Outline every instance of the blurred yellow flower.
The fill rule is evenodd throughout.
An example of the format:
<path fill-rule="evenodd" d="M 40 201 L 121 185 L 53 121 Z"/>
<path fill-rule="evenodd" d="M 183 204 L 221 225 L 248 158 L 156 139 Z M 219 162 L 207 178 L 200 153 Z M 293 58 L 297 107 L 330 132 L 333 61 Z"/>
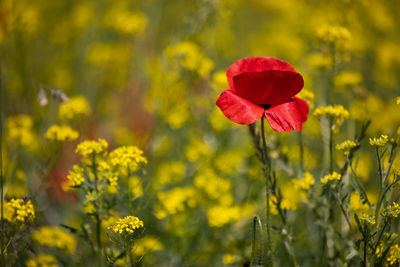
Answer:
<path fill-rule="evenodd" d="M 74 235 L 62 229 L 55 227 L 46 226 L 42 226 L 36 231 L 31 234 L 33 240 L 42 245 L 50 247 L 55 247 L 63 250 L 71 254 L 74 254 L 76 250 L 77 241 Z"/>
<path fill-rule="evenodd" d="M 8 138 L 14 141 L 18 144 L 22 146 L 31 147 L 34 142 L 35 137 L 33 131 L 33 122 L 32 118 L 28 115 L 15 115 L 14 116 L 10 116 L 7 120 L 6 131 Z"/>
<path fill-rule="evenodd" d="M 82 96 L 76 96 L 72 97 L 65 103 L 60 104 L 58 114 L 60 120 L 70 120 L 74 118 L 76 118 L 80 116 L 89 114 L 90 112 L 90 108 L 89 104 L 86 99 Z"/>
<path fill-rule="evenodd" d="M 27 267 L 58 267 L 57 261 L 55 257 L 53 255 L 45 254 L 39 254 L 36 258 L 32 258 L 27 260 L 25 263 Z"/>
<path fill-rule="evenodd" d="M 336 88 L 342 90 L 348 87 L 353 87 L 358 85 L 362 83 L 363 79 L 361 73 L 352 71 L 344 71 L 335 76 L 333 81 Z"/>
<path fill-rule="evenodd" d="M 71 141 L 75 140 L 79 137 L 79 133 L 71 128 L 70 126 L 63 124 L 65 125 L 53 125 L 49 127 L 45 134 L 45 138 L 50 140 L 61 141 Z"/>

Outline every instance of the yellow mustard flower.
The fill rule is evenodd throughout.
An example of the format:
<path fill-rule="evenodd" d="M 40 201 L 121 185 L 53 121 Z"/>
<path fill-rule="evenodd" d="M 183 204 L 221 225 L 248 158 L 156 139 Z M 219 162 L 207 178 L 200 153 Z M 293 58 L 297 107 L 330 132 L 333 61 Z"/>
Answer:
<path fill-rule="evenodd" d="M 224 254 L 223 258 L 222 262 L 223 260 L 223 264 L 234 264 L 236 260 L 236 255 L 232 253 L 228 253 Z"/>
<path fill-rule="evenodd" d="M 78 95 L 78 96 L 71 97 L 68 102 L 60 104 L 59 108 L 58 115 L 61 120 L 70 120 L 80 116 L 89 114 L 90 112 L 90 108 L 89 104 L 86 99 L 82 96 Z"/>
<path fill-rule="evenodd" d="M 164 185 L 182 181 L 184 177 L 186 171 L 186 167 L 184 163 L 179 161 L 173 161 L 171 162 L 167 162 L 163 163 L 158 167 L 157 171 L 156 180 L 157 178 L 157 183 Z"/>
<path fill-rule="evenodd" d="M 297 182 L 301 189 L 306 190 L 310 189 L 311 186 L 315 184 L 315 182 L 314 178 L 310 172 L 305 172 L 302 178 L 298 181 Z"/>
<path fill-rule="evenodd" d="M 396 98 L 396 105 L 400 107 L 400 96 Z"/>
<path fill-rule="evenodd" d="M 336 129 L 342 125 L 343 121 L 349 117 L 349 112 L 341 105 L 332 105 L 334 106 L 328 105 L 330 106 L 316 108 L 314 112 L 314 115 L 321 117 L 325 117 L 329 119 L 331 121 L 332 125 L 332 130 Z"/>
<path fill-rule="evenodd" d="M 7 121 L 6 128 L 7 137 L 11 140 L 15 141 L 19 145 L 28 147 L 34 143 L 35 137 L 32 130 L 33 128 L 33 121 L 31 117 L 27 115 L 14 115 L 16 116 L 12 116 L 8 117 Z"/>
<path fill-rule="evenodd" d="M 371 146 L 378 147 L 382 147 L 386 145 L 386 144 L 389 140 L 387 135 L 382 135 L 378 138 L 369 138 L 369 142 Z"/>
<path fill-rule="evenodd" d="M 337 150 L 343 151 L 343 152 L 346 156 L 349 155 L 351 149 L 357 146 L 357 145 L 354 141 L 350 140 L 346 140 L 340 144 L 337 144 L 336 147 Z"/>
<path fill-rule="evenodd" d="M 180 212 L 184 211 L 186 205 L 190 207 L 194 207 L 196 205 L 195 190 L 193 187 L 176 187 L 171 190 L 166 192 L 161 192 L 157 193 L 157 197 L 159 201 L 159 205 L 155 209 L 155 214 L 157 218 L 161 219 L 165 218 L 168 214 L 176 214 Z"/>
<path fill-rule="evenodd" d="M 55 257 L 53 255 L 45 254 L 39 254 L 36 258 L 28 259 L 25 263 L 27 267 L 58 267 L 57 261 Z"/>
<path fill-rule="evenodd" d="M 337 48 L 342 49 L 348 48 L 348 44 L 351 38 L 351 34 L 347 28 L 339 26 L 323 25 L 322 25 L 317 28 L 317 36 L 320 40 L 329 44 L 336 44 Z"/>
<path fill-rule="evenodd" d="M 85 180 L 83 174 L 84 176 L 84 169 L 80 167 L 77 165 L 73 165 L 73 170 L 71 171 L 69 171 L 69 173 L 67 176 L 69 183 L 70 186 L 77 186 L 81 185 L 84 181 Z"/>
<path fill-rule="evenodd" d="M 126 176 L 128 170 L 131 172 L 138 170 L 140 164 L 147 164 L 147 159 L 143 155 L 143 151 L 138 148 L 139 147 L 133 146 L 124 146 L 114 149 L 109 155 L 109 161 L 111 166 L 119 168 Z"/>
<path fill-rule="evenodd" d="M 75 140 L 79 137 L 79 133 L 71 128 L 70 126 L 66 125 L 51 125 L 45 134 L 45 138 L 50 140 L 63 141 L 71 141 Z"/>
<path fill-rule="evenodd" d="M 400 207 L 398 203 L 394 202 L 392 204 L 388 206 L 382 211 L 382 215 L 385 216 L 390 217 L 397 218 L 400 213 Z"/>
<path fill-rule="evenodd" d="M 99 138 L 98 141 L 90 140 L 86 140 L 82 142 L 79 144 L 78 145 L 75 151 L 83 156 L 90 156 L 94 153 L 98 154 L 103 152 L 107 150 L 108 144 L 104 139 Z"/>
<path fill-rule="evenodd" d="M 18 199 L 11 199 L 10 201 L 5 203 L 5 218 L 11 222 L 20 221 L 18 222 L 32 221 L 34 221 L 33 220 L 35 216 L 35 212 L 34 207 L 31 201 L 32 200 Z"/>
<path fill-rule="evenodd" d="M 342 90 L 348 87 L 353 87 L 358 85 L 362 83 L 363 79 L 361 73 L 352 71 L 344 71 L 335 76 L 333 81 L 336 88 Z"/>
<path fill-rule="evenodd" d="M 127 216 L 121 219 L 120 219 L 114 224 L 108 228 L 114 232 L 121 234 L 123 233 L 130 234 L 134 233 L 135 230 L 144 226 L 143 221 L 142 221 L 138 218 L 134 216 Z"/>
<path fill-rule="evenodd" d="M 339 173 L 335 172 L 331 173 L 333 174 L 329 174 L 320 179 L 320 182 L 323 184 L 327 184 L 328 182 L 333 181 L 339 180 L 341 179 L 341 175 Z"/>
<path fill-rule="evenodd" d="M 211 227 L 221 227 L 229 223 L 235 222 L 236 221 L 240 218 L 242 217 L 242 210 L 240 206 L 228 206 L 218 205 L 210 208 L 207 213 L 208 217 L 208 222 Z"/>
<path fill-rule="evenodd" d="M 42 226 L 36 231 L 32 233 L 32 239 L 38 243 L 50 247 L 55 247 L 63 250 L 71 254 L 74 254 L 76 250 L 77 241 L 74 235 L 62 229 L 55 227 L 46 226 Z"/>
<path fill-rule="evenodd" d="M 387 257 L 387 261 L 391 266 L 397 264 L 395 263 L 400 263 L 400 247 L 397 243 L 396 245 L 390 247 L 389 252 Z"/>

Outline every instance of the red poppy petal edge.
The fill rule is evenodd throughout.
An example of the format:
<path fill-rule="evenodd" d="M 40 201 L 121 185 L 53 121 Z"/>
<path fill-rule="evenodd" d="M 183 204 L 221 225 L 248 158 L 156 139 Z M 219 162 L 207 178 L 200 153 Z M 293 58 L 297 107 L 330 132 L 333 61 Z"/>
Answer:
<path fill-rule="evenodd" d="M 287 71 L 296 72 L 294 68 L 288 63 L 279 59 L 271 57 L 247 57 L 249 58 L 244 58 L 236 61 L 228 68 L 226 73 L 227 75 L 228 83 L 232 89 L 234 88 L 233 81 L 233 77 L 241 74 L 247 72 L 259 72 L 269 70 L 274 70 Z"/>
<path fill-rule="evenodd" d="M 273 107 L 265 111 L 264 113 L 269 123 L 274 131 L 281 132 L 289 132 L 295 129 L 300 132 L 302 131 L 302 127 L 303 123 L 307 120 L 309 108 L 307 103 L 303 100 L 296 97 L 292 97 L 289 101 L 279 105 Z"/>
<path fill-rule="evenodd" d="M 239 124 L 249 124 L 253 123 L 257 121 L 262 117 L 265 109 L 235 94 L 232 89 L 227 89 L 222 92 L 216 103 L 225 116 L 232 121 Z"/>

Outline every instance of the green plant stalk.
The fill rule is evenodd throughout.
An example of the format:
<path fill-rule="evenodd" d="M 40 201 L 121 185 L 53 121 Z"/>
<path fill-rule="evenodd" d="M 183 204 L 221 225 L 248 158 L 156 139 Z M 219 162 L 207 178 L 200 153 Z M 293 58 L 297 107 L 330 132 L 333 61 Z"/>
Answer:
<path fill-rule="evenodd" d="M 252 247 L 251 258 L 251 262 L 250 266 L 254 266 L 255 256 L 256 242 L 257 226 L 257 224 L 260 230 L 260 250 L 263 251 L 263 243 L 264 239 L 263 230 L 262 232 L 263 227 L 260 219 L 256 214 L 253 219 L 252 236 Z"/>
<path fill-rule="evenodd" d="M 101 234 L 101 222 L 102 224 L 98 211 L 99 207 L 98 203 L 95 208 L 96 208 L 95 218 L 96 228 L 96 234 L 97 248 L 98 266 L 101 267 L 102 265 L 102 253 Z M 96 193 L 98 193 L 98 178 L 96 166 L 96 156 L 95 152 L 93 152 L 92 157 L 92 169 L 94 176 L 94 185 Z"/>
<path fill-rule="evenodd" d="M 267 256 L 266 260 L 267 266 L 273 266 L 272 251 L 271 245 L 272 241 L 271 236 L 271 229 L 270 202 L 269 204 L 270 196 L 270 183 L 269 183 L 271 172 L 271 165 L 270 161 L 268 157 L 266 141 L 265 137 L 264 124 L 264 115 L 261 120 L 261 127 L 262 143 L 263 147 L 262 151 L 263 167 L 265 179 L 266 191 L 266 236 L 267 234 L 266 243 L 266 248 Z"/>
<path fill-rule="evenodd" d="M 3 166 L 3 157 L 2 159 L 3 153 L 2 154 L 3 148 L 3 112 L 1 109 L 0 114 L 0 207 L 1 211 L 0 212 L 0 220 L 1 224 L 0 235 L 0 267 L 4 267 L 6 262 L 6 256 L 4 250 L 4 241 L 5 243 L 4 236 L 4 187 Z M 0 79 L 0 106 L 3 107 L 3 103 L 1 103 L 3 98 L 2 95 L 2 88 L 1 86 L 2 82 Z"/>
<path fill-rule="evenodd" d="M 333 149 L 333 136 L 332 123 L 330 119 L 329 122 L 329 169 L 331 174 L 333 171 L 333 164 L 334 160 Z"/>
<path fill-rule="evenodd" d="M 382 201 L 383 200 L 382 198 L 383 180 L 382 165 L 381 160 L 381 156 L 379 153 L 379 149 L 377 148 L 375 148 L 376 153 L 378 161 L 378 168 L 379 178 L 378 199 L 376 208 L 375 213 L 375 219 L 376 223 L 378 223 L 380 210 Z"/>
<path fill-rule="evenodd" d="M 298 132 L 298 136 L 299 148 L 299 162 L 300 176 L 304 175 L 303 174 L 304 168 L 304 154 L 303 137 L 302 132 Z"/>

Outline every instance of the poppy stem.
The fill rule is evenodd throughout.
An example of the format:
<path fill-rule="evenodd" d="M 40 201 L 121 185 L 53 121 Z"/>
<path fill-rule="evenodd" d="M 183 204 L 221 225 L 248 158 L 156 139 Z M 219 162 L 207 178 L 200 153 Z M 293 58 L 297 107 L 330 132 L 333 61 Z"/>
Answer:
<path fill-rule="evenodd" d="M 263 147 L 262 152 L 263 168 L 266 185 L 266 236 L 267 234 L 266 241 L 266 259 L 267 266 L 273 266 L 271 242 L 271 225 L 270 220 L 271 222 L 270 213 L 270 190 L 271 168 L 271 162 L 268 153 L 266 142 L 264 127 L 264 115 L 261 120 L 261 127 L 262 145 Z"/>

